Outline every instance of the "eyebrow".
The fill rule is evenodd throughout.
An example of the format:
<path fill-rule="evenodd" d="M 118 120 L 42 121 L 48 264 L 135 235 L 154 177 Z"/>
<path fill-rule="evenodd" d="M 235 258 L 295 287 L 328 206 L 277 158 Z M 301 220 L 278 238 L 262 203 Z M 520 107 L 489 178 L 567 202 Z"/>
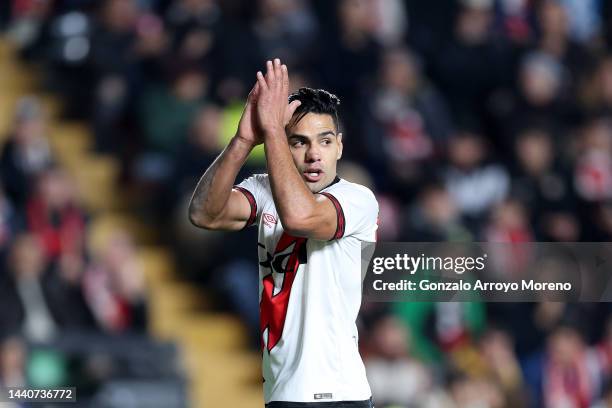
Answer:
<path fill-rule="evenodd" d="M 316 137 L 321 138 L 330 135 L 336 136 L 336 134 L 332 131 L 325 131 L 316 135 Z M 289 136 L 290 140 L 292 138 L 305 139 L 309 139 L 309 137 L 305 135 L 299 134 L 293 134 Z"/>

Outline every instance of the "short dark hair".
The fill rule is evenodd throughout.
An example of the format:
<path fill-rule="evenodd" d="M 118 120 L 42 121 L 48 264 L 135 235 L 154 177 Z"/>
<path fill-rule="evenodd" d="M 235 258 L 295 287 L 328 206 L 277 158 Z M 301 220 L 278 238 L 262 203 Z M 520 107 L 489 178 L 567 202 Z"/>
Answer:
<path fill-rule="evenodd" d="M 315 89 L 306 87 L 302 87 L 296 92 L 289 95 L 289 103 L 295 100 L 299 100 L 301 104 L 296 110 L 293 117 L 290 122 L 290 124 L 297 124 L 307 113 L 326 114 L 331 115 L 337 131 L 339 128 L 339 124 L 337 108 L 340 104 L 340 99 L 335 95 L 323 89 Z"/>

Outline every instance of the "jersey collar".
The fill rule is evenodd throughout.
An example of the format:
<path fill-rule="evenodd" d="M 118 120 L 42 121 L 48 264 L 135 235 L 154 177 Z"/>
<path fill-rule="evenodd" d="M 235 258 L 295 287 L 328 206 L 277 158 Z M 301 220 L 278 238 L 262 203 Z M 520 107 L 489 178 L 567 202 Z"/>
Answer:
<path fill-rule="evenodd" d="M 332 182 L 317 192 L 317 193 L 324 190 L 333 185 L 339 182 L 340 182 L 341 179 L 336 174 L 336 176 Z"/>

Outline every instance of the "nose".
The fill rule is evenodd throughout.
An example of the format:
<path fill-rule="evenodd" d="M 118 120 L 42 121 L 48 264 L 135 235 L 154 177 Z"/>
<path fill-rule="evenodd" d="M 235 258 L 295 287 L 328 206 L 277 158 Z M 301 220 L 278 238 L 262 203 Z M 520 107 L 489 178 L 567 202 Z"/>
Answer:
<path fill-rule="evenodd" d="M 306 153 L 306 162 L 311 163 L 319 161 L 321 158 L 321 153 L 318 147 L 315 143 L 308 148 L 308 149 Z"/>

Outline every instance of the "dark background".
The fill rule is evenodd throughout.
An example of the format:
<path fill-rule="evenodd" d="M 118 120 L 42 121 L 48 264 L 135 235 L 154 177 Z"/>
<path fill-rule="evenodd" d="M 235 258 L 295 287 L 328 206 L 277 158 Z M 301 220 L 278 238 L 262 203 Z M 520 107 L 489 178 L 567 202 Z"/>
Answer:
<path fill-rule="evenodd" d="M 228 406 L 261 406 L 258 362 L 255 230 L 237 234 L 205 233 L 188 225 L 185 206 L 199 176 L 232 136 L 247 93 L 267 58 L 280 57 L 289 67 L 293 90 L 305 85 L 327 89 L 340 97 L 345 151 L 339 170 L 341 176 L 371 187 L 380 202 L 380 241 L 590 242 L 612 240 L 612 3 L 604 0 L 258 0 L 12 0 L 0 4 L 2 141 L 0 156 L 0 385 L 78 385 L 82 405 L 112 406 L 113 386 L 137 399 L 156 394 L 141 406 L 211 406 L 229 397 Z M 608 303 L 426 303 L 364 304 L 360 325 L 362 350 L 377 407 L 612 407 L 612 322 Z M 241 177 L 266 168 L 261 150 L 254 153 Z"/>

